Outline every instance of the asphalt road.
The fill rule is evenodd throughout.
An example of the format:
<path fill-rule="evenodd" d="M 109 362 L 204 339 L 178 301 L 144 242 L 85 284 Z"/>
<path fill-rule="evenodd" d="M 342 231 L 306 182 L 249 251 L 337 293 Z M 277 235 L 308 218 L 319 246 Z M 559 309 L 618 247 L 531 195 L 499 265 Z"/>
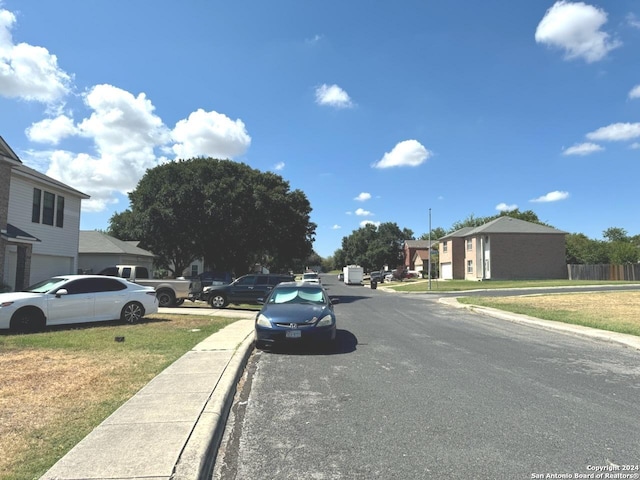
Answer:
<path fill-rule="evenodd" d="M 430 295 L 398 295 L 356 286 L 346 287 L 331 276 L 322 278 L 330 293 L 342 299 L 336 310 L 338 317 L 338 346 L 331 352 L 290 349 L 273 352 L 256 352 L 249 361 L 217 460 L 214 479 L 485 479 L 578 478 L 576 474 L 622 473 L 632 476 L 607 478 L 640 478 L 640 352 L 611 344 L 511 323 L 436 303 Z"/>

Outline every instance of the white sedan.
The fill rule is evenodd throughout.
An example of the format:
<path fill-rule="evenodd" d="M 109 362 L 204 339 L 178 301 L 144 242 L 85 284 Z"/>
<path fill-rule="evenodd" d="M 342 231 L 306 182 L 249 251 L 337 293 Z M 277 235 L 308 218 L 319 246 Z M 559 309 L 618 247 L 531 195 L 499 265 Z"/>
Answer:
<path fill-rule="evenodd" d="M 54 277 L 38 283 L 23 291 L 0 294 L 0 329 L 9 329 L 21 331 L 31 331 L 41 329 L 45 326 L 121 319 L 123 322 L 134 323 L 147 314 L 157 313 L 158 309 L 158 302 L 153 288 L 136 284 L 120 278 L 95 275 L 63 275 Z"/>

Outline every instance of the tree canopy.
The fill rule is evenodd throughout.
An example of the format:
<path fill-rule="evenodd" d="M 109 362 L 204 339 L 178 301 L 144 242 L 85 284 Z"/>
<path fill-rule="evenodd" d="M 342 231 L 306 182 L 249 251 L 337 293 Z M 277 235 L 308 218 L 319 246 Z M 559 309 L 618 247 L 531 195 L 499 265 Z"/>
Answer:
<path fill-rule="evenodd" d="M 237 274 L 244 274 L 255 263 L 266 264 L 274 270 L 283 270 L 302 262 L 311 254 L 316 225 L 310 221 L 311 205 L 301 190 L 290 191 L 289 183 L 271 172 L 264 173 L 238 162 L 208 158 L 197 158 L 167 163 L 149 170 L 129 195 L 130 209 L 113 215 L 110 221 L 109 233 L 123 240 L 140 240 L 140 246 L 156 254 L 160 265 L 178 274 L 197 258 L 204 258 L 206 267 L 233 271 Z"/>
<path fill-rule="evenodd" d="M 352 232 L 352 234 L 342 239 L 342 248 L 337 250 L 334 254 L 334 264 L 336 268 L 351 264 L 356 264 L 361 266 L 367 271 L 381 268 L 385 264 L 394 267 L 403 263 L 403 251 L 404 241 L 414 239 L 413 232 L 406 228 L 400 229 L 396 223 L 388 222 L 378 225 L 368 224 Z"/>

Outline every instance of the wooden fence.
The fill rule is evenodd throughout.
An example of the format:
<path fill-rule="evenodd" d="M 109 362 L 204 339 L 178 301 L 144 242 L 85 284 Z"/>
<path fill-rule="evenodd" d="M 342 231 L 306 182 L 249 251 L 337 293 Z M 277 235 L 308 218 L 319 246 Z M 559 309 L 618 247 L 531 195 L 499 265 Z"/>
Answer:
<path fill-rule="evenodd" d="M 640 281 L 640 264 L 631 264 L 619 265 L 601 264 L 599 265 L 567 265 L 568 271 L 568 276 L 570 280 L 601 280 L 634 281 Z"/>

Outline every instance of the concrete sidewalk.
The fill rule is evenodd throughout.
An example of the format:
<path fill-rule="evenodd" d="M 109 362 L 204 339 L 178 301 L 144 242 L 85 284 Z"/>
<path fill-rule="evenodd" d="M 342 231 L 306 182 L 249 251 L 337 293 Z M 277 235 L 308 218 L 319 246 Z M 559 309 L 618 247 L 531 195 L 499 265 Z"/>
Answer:
<path fill-rule="evenodd" d="M 226 310 L 213 313 L 225 317 L 234 316 L 240 319 L 204 340 L 162 372 L 89 434 L 50 469 L 41 479 L 125 479 L 144 478 L 150 480 L 173 479 L 197 479 L 207 475 L 214 461 L 237 384 L 254 344 L 254 312 L 238 312 L 232 315 Z"/>

